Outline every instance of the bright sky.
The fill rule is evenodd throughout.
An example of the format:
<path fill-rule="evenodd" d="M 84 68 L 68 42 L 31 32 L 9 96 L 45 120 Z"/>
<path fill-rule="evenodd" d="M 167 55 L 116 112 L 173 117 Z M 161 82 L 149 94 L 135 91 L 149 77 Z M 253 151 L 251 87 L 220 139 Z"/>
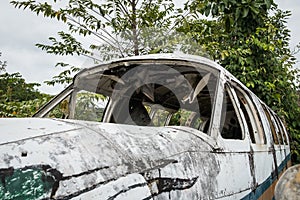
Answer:
<path fill-rule="evenodd" d="M 28 10 L 23 11 L 15 8 L 9 4 L 10 0 L 0 0 L 0 52 L 2 52 L 1 60 L 8 62 L 7 70 L 9 73 L 20 72 L 26 80 L 28 82 L 33 82 L 42 83 L 46 80 L 49 80 L 60 72 L 62 68 L 56 68 L 54 67 L 57 62 L 65 62 L 76 65 L 83 66 L 90 62 L 85 57 L 62 57 L 49 54 L 35 47 L 35 43 L 48 43 L 48 37 L 55 36 L 57 32 L 64 28 L 63 24 L 59 23 L 55 20 L 52 20 L 38 16 Z M 281 9 L 292 11 L 292 15 L 288 22 L 288 26 L 291 31 L 291 42 L 290 47 L 293 48 L 300 42 L 300 28 L 299 24 L 300 14 L 300 0 L 275 0 Z M 46 93 L 55 94 L 62 90 L 63 86 L 58 86 L 54 87 L 43 84 L 39 89 L 39 90 Z M 298 53 L 297 57 L 300 61 L 300 56 Z"/>

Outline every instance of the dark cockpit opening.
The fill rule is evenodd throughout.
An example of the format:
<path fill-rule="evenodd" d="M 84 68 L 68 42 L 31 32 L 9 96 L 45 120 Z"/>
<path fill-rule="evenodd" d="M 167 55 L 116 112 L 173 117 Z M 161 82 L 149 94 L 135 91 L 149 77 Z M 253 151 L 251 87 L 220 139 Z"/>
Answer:
<path fill-rule="evenodd" d="M 85 91 L 99 95 L 103 105 L 101 121 L 105 122 L 146 126 L 187 126 L 207 132 L 211 120 L 213 107 L 215 99 L 215 93 L 218 80 L 218 71 L 204 65 L 183 62 L 161 63 L 146 62 L 138 65 L 136 61 L 132 63 L 124 63 L 97 73 L 92 73 L 79 77 L 77 81 L 76 88 L 81 91 Z"/>

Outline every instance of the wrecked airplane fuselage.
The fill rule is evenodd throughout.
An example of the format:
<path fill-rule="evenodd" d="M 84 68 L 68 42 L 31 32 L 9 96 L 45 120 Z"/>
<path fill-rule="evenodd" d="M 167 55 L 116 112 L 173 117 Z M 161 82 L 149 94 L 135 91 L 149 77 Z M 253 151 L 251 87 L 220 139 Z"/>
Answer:
<path fill-rule="evenodd" d="M 35 114 L 35 118 L 19 119 L 1 119 L 0 158 L 0 199 L 7 199 L 181 199 L 272 199 L 274 186 L 278 178 L 290 161 L 289 143 L 286 130 L 278 116 L 229 73 L 215 63 L 204 58 L 179 54 L 159 54 L 122 59 L 84 70 L 76 75 L 72 84 Z"/>

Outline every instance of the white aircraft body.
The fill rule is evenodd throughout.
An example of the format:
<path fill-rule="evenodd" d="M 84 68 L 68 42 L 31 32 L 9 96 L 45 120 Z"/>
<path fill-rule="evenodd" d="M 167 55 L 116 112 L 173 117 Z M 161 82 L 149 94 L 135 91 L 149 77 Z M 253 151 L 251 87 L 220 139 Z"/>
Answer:
<path fill-rule="evenodd" d="M 218 64 L 202 57 L 180 54 L 154 54 L 151 55 L 131 57 L 113 61 L 83 70 L 75 76 L 72 84 L 55 97 L 35 114 L 33 118 L 17 119 L 0 119 L 1 134 L 0 141 L 0 199 L 105 199 L 114 200 L 126 199 L 130 200 L 195 199 L 273 199 L 276 181 L 290 164 L 290 149 L 287 131 L 281 119 L 256 96 L 232 75 Z"/>

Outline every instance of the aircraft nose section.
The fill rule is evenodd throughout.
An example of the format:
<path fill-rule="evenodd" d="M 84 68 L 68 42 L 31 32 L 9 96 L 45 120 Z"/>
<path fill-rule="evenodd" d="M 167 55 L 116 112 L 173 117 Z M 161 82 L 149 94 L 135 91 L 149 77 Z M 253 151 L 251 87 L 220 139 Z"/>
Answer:
<path fill-rule="evenodd" d="M 212 150 L 210 146 L 203 138 L 196 135 L 189 130 L 183 130 L 165 127 L 148 127 L 77 121 L 47 120 L 45 122 L 56 124 L 61 126 L 54 131 L 49 128 L 40 129 L 39 120 L 30 120 L 31 128 L 18 129 L 22 132 L 14 141 L 12 137 L 8 142 L 1 143 L 0 150 L 0 172 L 5 180 L 5 184 L 15 184 L 15 177 L 23 177 L 22 181 L 31 180 L 33 184 L 27 189 L 33 192 L 35 187 L 45 186 L 46 190 L 37 194 L 41 198 L 62 198 L 105 199 L 109 196 L 126 198 L 133 197 L 137 199 L 150 199 L 154 196 L 173 190 L 179 191 L 194 187 L 201 190 L 199 180 L 205 178 L 202 174 L 215 164 L 214 158 L 207 153 Z M 0 197 L 15 194 L 14 190 L 8 190 L 12 193 L 1 193 L 3 181 L 0 185 Z M 215 169 L 209 171 L 212 177 L 217 173 Z"/>

